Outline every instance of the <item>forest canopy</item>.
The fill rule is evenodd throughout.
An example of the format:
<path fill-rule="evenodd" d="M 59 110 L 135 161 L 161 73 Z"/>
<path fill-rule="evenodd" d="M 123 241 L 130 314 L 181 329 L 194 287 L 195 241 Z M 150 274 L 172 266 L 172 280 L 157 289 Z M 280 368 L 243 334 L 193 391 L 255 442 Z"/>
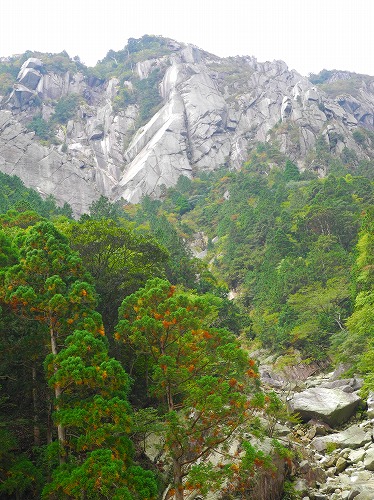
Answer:
<path fill-rule="evenodd" d="M 1 405 L 0 498 L 109 498 L 159 499 L 167 487 L 175 499 L 183 499 L 183 491 L 225 490 L 225 478 L 233 487 L 225 493 L 250 492 L 260 472 L 271 473 L 274 456 L 289 457 L 276 441 L 268 456 L 241 437 L 240 459 L 231 455 L 227 443 L 234 434 L 269 436 L 273 425 L 262 426 L 259 418 L 282 420 L 287 414 L 277 396 L 261 387 L 257 359 L 248 352 L 261 348 L 287 360 L 297 353 L 304 362 L 348 363 L 350 372 L 364 377 L 364 395 L 374 389 L 373 300 L 373 181 L 365 169 L 337 166 L 323 179 L 308 171 L 300 173 L 295 164 L 268 145 L 259 144 L 238 171 L 220 170 L 191 178 L 181 177 L 175 187 L 167 189 L 159 201 L 145 196 L 139 205 L 113 204 L 102 198 L 92 204 L 91 213 L 73 221 L 70 206 L 59 207 L 51 197 L 45 200 L 18 179 L 1 174 L 0 211 L 0 361 Z M 157 457 L 165 457 L 163 466 L 146 454 L 150 434 L 158 443 Z M 218 451 L 225 458 L 218 464 L 210 459 Z M 165 462 L 171 464 L 168 477 Z"/>

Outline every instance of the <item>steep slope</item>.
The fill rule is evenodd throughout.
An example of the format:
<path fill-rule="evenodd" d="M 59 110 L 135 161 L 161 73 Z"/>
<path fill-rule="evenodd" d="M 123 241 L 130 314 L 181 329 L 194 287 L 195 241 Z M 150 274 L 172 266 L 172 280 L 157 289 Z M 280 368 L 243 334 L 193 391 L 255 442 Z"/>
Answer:
<path fill-rule="evenodd" d="M 326 174 L 326 166 L 320 156 L 311 154 L 320 140 L 331 154 L 344 155 L 354 161 L 370 158 L 372 145 L 370 132 L 373 128 L 374 84 L 371 78 L 355 75 L 361 86 L 343 94 L 332 93 L 325 82 L 315 85 L 279 61 L 261 63 L 252 57 L 233 57 L 222 59 L 195 47 L 159 37 L 145 36 L 138 40 L 131 39 L 122 51 L 109 53 L 94 69 L 88 69 L 63 53 L 54 57 L 50 54 L 30 54 L 16 60 L 23 62 L 10 94 L 2 97 L 0 115 L 0 170 L 19 176 L 28 185 L 45 194 L 54 194 L 59 201 L 70 203 L 77 214 L 87 211 L 89 204 L 102 194 L 112 200 L 124 199 L 137 203 L 145 193 L 158 197 L 164 187 L 175 185 L 180 175 L 191 177 L 198 171 L 215 169 L 223 165 L 236 169 L 247 158 L 248 150 L 258 141 L 274 143 L 303 169 L 310 168 L 322 175 Z M 2 59 L 1 64 L 9 66 L 12 61 Z M 337 82 L 347 77 L 342 71 L 343 77 L 336 75 Z"/>

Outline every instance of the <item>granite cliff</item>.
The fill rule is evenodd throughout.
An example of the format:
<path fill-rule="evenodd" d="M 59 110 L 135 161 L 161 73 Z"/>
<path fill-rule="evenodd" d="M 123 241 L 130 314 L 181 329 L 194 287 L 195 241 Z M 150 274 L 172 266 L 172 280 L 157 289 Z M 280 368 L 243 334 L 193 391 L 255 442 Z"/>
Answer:
<path fill-rule="evenodd" d="M 145 36 L 138 40 L 131 39 L 123 51 L 111 52 L 94 68 L 87 68 L 76 59 L 72 60 L 64 53 L 57 55 L 32 53 L 0 60 L 0 64 L 7 68 L 19 65 L 7 92 L 0 86 L 0 171 L 19 176 L 27 185 L 46 195 L 53 194 L 60 203 L 68 202 L 76 214 L 85 213 L 91 203 L 102 194 L 112 200 L 122 199 L 137 203 L 144 194 L 159 196 L 163 188 L 174 185 L 180 175 L 193 176 L 196 171 L 215 169 L 223 165 L 237 169 L 247 157 L 248 149 L 258 141 L 274 143 L 302 169 L 312 169 L 322 176 L 327 172 L 321 156 L 311 154 L 321 142 L 332 155 L 348 157 L 354 166 L 355 161 L 371 159 L 374 124 L 374 78 L 343 72 L 325 72 L 321 81 L 313 82 L 290 69 L 281 61 L 259 63 L 254 57 L 220 58 L 193 46 L 158 37 Z"/>

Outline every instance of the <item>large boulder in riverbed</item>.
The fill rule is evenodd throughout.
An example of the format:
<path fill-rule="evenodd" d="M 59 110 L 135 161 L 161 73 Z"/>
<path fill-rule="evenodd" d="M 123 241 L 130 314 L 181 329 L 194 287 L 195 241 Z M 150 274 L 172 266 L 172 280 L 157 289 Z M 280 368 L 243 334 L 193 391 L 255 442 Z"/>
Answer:
<path fill-rule="evenodd" d="M 367 400 L 367 417 L 373 419 L 374 417 L 374 392 L 372 391 L 370 391 Z"/>
<path fill-rule="evenodd" d="M 371 442 L 371 431 L 365 428 L 358 425 L 353 425 L 344 430 L 344 431 L 326 436 L 317 437 L 312 440 L 311 445 L 318 451 L 323 451 L 327 449 L 329 443 L 333 443 L 337 448 L 344 448 L 357 449 L 362 447 Z"/>
<path fill-rule="evenodd" d="M 370 447 L 369 447 L 365 455 L 364 459 L 364 463 L 365 469 L 369 470 L 370 471 L 374 471 L 374 446 Z"/>
<path fill-rule="evenodd" d="M 308 421 L 314 418 L 323 421 L 333 427 L 341 424 L 347 421 L 354 413 L 361 401 L 360 397 L 353 393 L 346 393 L 339 389 L 334 389 L 315 387 L 299 393 L 295 393 L 292 398 L 288 402 L 289 409 L 293 412 L 298 413 L 303 421 Z"/>

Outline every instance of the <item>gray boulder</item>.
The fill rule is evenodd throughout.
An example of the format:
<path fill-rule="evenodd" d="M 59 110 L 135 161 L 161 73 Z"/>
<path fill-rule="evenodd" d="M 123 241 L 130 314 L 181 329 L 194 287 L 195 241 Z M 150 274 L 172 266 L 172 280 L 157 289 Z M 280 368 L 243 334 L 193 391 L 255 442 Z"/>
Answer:
<path fill-rule="evenodd" d="M 353 390 L 351 391 L 356 391 L 360 389 L 362 387 L 363 383 L 363 379 L 359 378 L 353 378 L 349 379 L 339 379 L 322 383 L 321 387 L 333 389 L 331 388 L 339 388 L 343 390 L 345 392 L 351 392 L 344 389 L 348 387 L 349 387 Z"/>
<path fill-rule="evenodd" d="M 354 425 L 341 432 L 326 436 L 316 437 L 311 441 L 311 445 L 318 451 L 325 451 L 330 443 L 337 447 L 342 449 L 344 448 L 357 449 L 372 441 L 371 440 L 371 432 L 366 430 L 358 425 Z"/>
<path fill-rule="evenodd" d="M 348 464 L 347 460 L 342 457 L 339 457 L 336 463 L 336 473 L 339 474 L 345 470 L 347 468 Z"/>
<path fill-rule="evenodd" d="M 26 69 L 22 71 L 18 78 L 20 84 L 21 84 L 25 86 L 30 89 L 35 90 L 37 87 L 42 75 L 38 71 L 31 68 L 26 68 Z"/>
<path fill-rule="evenodd" d="M 313 418 L 321 420 L 332 426 L 339 425 L 347 421 L 354 413 L 361 401 L 361 398 L 355 394 L 347 393 L 337 388 L 333 389 L 324 388 L 320 387 L 316 387 L 294 394 L 292 398 L 288 402 L 289 409 L 293 412 L 298 413 L 303 421 L 308 421 Z"/>
<path fill-rule="evenodd" d="M 37 58 L 28 58 L 23 64 L 21 68 L 20 72 L 25 69 L 30 68 L 34 69 L 39 70 L 42 68 L 43 64 L 41 60 Z"/>
<path fill-rule="evenodd" d="M 357 500 L 373 500 L 374 496 L 374 490 L 370 490 L 372 491 L 364 491 L 360 492 L 357 496 L 351 497 L 354 498 Z"/>
<path fill-rule="evenodd" d="M 352 450 L 349 454 L 349 459 L 351 463 L 356 464 L 363 460 L 366 453 L 365 449 L 358 449 L 356 450 Z"/>
<path fill-rule="evenodd" d="M 12 93 L 9 98 L 9 103 L 12 108 L 21 108 L 30 103 L 32 99 L 36 98 L 36 93 L 32 90 L 25 86 L 20 84 L 16 84 Z"/>
<path fill-rule="evenodd" d="M 370 447 L 367 451 L 364 458 L 364 463 L 365 469 L 369 470 L 370 471 L 374 471 L 374 447 Z"/>
<path fill-rule="evenodd" d="M 368 397 L 367 400 L 367 414 L 368 418 L 374 418 L 374 392 L 370 392 Z"/>

